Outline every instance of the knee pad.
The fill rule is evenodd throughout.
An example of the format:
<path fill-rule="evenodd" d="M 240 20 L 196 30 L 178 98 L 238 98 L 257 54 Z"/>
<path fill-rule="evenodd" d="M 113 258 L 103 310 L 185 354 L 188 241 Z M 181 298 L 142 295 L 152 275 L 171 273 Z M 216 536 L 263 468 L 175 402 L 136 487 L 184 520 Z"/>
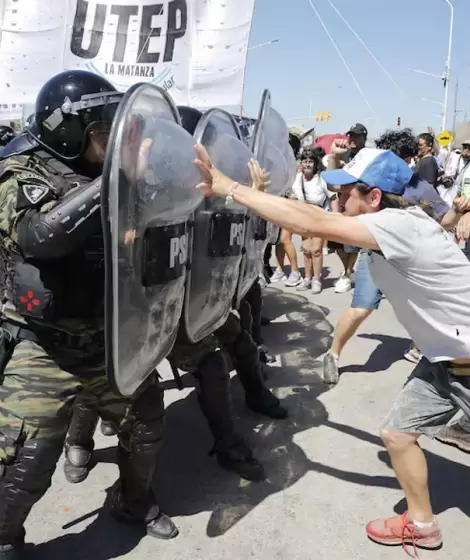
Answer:
<path fill-rule="evenodd" d="M 120 444 L 126 451 L 130 452 L 137 446 L 156 445 L 160 447 L 165 424 L 163 393 L 158 383 L 154 383 L 145 389 L 143 393 L 136 398 L 132 405 L 132 419 L 127 430 L 117 432 Z"/>

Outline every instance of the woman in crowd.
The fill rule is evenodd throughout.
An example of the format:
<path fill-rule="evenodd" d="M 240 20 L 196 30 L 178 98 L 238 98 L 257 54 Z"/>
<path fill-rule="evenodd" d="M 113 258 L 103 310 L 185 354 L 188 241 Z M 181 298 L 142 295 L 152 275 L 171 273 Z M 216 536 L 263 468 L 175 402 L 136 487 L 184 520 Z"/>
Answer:
<path fill-rule="evenodd" d="M 297 255 L 296 250 L 292 241 L 292 234 L 290 231 L 283 229 L 280 234 L 280 239 L 275 249 L 276 263 L 276 270 L 270 277 L 270 283 L 284 281 L 287 287 L 294 287 L 299 285 L 302 281 L 302 277 L 299 271 Z M 301 140 L 295 135 L 289 132 L 289 143 L 297 160 L 301 145 Z M 284 272 L 284 265 L 286 254 L 291 266 L 291 272 L 288 278 Z M 269 250 L 265 255 L 265 267 L 271 255 Z M 288 196 L 291 196 L 289 191 Z"/>
<path fill-rule="evenodd" d="M 417 152 L 418 161 L 414 169 L 415 173 L 421 178 L 425 180 L 429 183 L 437 190 L 439 171 L 439 167 L 433 155 L 434 139 L 432 135 L 428 133 L 423 133 L 418 136 L 418 154 Z"/>
<path fill-rule="evenodd" d="M 328 190 L 327 185 L 320 175 L 323 170 L 322 159 L 325 154 L 321 148 L 303 150 L 301 158 L 301 168 L 292 187 L 292 194 L 291 198 L 326 209 L 331 201 L 333 211 L 339 211 L 336 194 Z M 320 293 L 322 289 L 321 279 L 323 264 L 323 250 L 324 240 L 320 238 L 303 238 L 302 251 L 304 255 L 305 277 L 296 290 L 303 291 L 311 289 L 313 293 Z"/>

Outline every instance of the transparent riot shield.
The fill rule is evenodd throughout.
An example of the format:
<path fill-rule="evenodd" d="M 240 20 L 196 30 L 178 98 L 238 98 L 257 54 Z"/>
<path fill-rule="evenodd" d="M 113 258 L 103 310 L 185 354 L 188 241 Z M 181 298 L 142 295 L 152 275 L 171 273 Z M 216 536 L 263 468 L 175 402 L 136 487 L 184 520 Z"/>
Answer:
<path fill-rule="evenodd" d="M 181 127 L 177 110 L 169 96 L 162 90 L 149 84 L 136 84 L 125 94 L 115 117 L 108 145 L 103 173 L 101 210 L 105 245 L 105 321 L 107 373 L 112 386 L 123 395 L 132 395 L 170 351 L 174 343 L 184 303 L 184 291 L 191 250 L 193 213 L 204 197 L 194 188 L 202 179 L 194 164 L 194 138 Z"/>
<path fill-rule="evenodd" d="M 218 329 L 226 320 L 232 308 L 233 299 L 237 288 L 245 236 L 246 209 L 234 203 L 226 203 L 225 199 L 211 197 L 204 200 L 195 214 L 194 235 L 191 269 L 189 273 L 185 298 L 185 323 L 187 335 L 190 341 L 196 342 Z M 251 181 L 247 164 L 252 156 L 249 149 L 242 141 L 237 124 L 230 114 L 220 109 L 211 109 L 201 118 L 194 133 L 195 140 L 205 146 L 215 166 L 234 181 L 247 184 Z"/>
<path fill-rule="evenodd" d="M 273 194 L 282 195 L 290 185 L 292 160 L 289 156 L 288 131 L 287 125 L 281 115 L 271 107 L 271 94 L 266 90 L 263 94 L 261 105 L 253 136 L 253 143 L 252 147 L 254 158 L 259 161 L 260 165 L 271 173 L 271 184 L 267 191 Z M 239 282 L 234 306 L 238 308 L 242 300 L 262 270 L 263 258 L 268 243 L 275 242 L 279 232 L 278 228 L 253 214 L 249 212 L 245 240 L 245 251 L 242 262 Z"/>

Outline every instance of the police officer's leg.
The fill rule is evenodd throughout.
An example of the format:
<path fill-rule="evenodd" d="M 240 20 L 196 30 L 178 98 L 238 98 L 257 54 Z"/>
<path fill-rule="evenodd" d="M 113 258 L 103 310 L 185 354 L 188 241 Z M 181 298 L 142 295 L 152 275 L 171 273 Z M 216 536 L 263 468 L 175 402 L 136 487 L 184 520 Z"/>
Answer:
<path fill-rule="evenodd" d="M 198 382 L 197 394 L 201 409 L 207 420 L 215 441 L 213 451 L 216 455 L 219 464 L 224 468 L 235 472 L 247 480 L 256 481 L 264 480 L 265 476 L 263 467 L 253 456 L 252 450 L 248 446 L 235 432 L 230 391 L 230 377 L 225 357 L 221 351 L 217 350 L 208 352 L 199 362 L 197 369 L 194 374 Z"/>
<path fill-rule="evenodd" d="M 258 280 L 256 280 L 248 292 L 245 297 L 247 302 L 249 303 L 252 322 L 251 331 L 248 331 L 257 345 L 260 346 L 264 343 L 262 338 L 261 327 L 261 319 L 263 299 L 261 286 Z"/>
<path fill-rule="evenodd" d="M 168 539 L 176 537 L 179 531 L 170 518 L 160 511 L 153 490 L 154 475 L 158 458 L 162 445 L 165 418 L 164 413 L 163 393 L 155 375 L 136 396 L 131 399 L 122 397 L 113 392 L 104 378 L 92 381 L 90 389 L 98 395 L 100 413 L 103 419 L 108 422 L 117 430 L 119 441 L 117 459 L 120 472 L 120 482 L 114 489 L 112 498 L 114 514 L 123 521 L 145 523 L 148 534 L 157 538 Z"/>
<path fill-rule="evenodd" d="M 78 396 L 73 408 L 73 412 L 66 441 L 65 452 L 64 473 L 68 482 L 73 483 L 79 483 L 85 480 L 89 473 L 90 465 L 94 448 L 94 441 L 93 437 L 96 429 L 99 417 L 97 405 L 98 403 L 95 395 L 87 391 L 83 391 Z"/>
<path fill-rule="evenodd" d="M 75 377 L 59 368 L 42 347 L 35 343 L 23 340 L 16 345 L 12 356 L 5 369 L 3 383 L 0 387 L 0 560 L 18 559 L 24 539 L 23 525 L 32 507 L 45 493 L 49 487 L 56 464 L 61 454 L 73 404 L 79 383 Z"/>
<path fill-rule="evenodd" d="M 239 310 L 240 322 L 244 330 L 252 337 L 258 348 L 261 361 L 265 364 L 275 361 L 268 353 L 268 348 L 264 345 L 261 333 L 262 318 L 261 314 L 262 308 L 262 292 L 260 284 L 256 281 L 241 302 Z M 264 379 L 266 377 L 263 370 Z"/>
<path fill-rule="evenodd" d="M 231 313 L 225 324 L 217 331 L 216 335 L 224 349 L 232 359 L 239 378 L 245 390 L 247 406 L 254 411 L 276 419 L 286 418 L 288 414 L 287 410 L 281 406 L 279 399 L 266 387 L 257 346 L 246 330 L 242 328 L 241 324 L 235 314 Z"/>
<path fill-rule="evenodd" d="M 253 327 L 253 319 L 251 311 L 251 307 L 249 302 L 245 296 L 241 301 L 238 311 L 240 319 L 239 319 L 241 327 L 247 332 L 251 335 Z"/>

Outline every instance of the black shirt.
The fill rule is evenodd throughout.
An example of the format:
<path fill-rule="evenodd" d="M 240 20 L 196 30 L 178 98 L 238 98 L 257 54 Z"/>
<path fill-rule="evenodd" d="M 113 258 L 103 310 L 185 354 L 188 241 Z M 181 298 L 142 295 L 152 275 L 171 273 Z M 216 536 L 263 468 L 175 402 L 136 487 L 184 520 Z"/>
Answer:
<path fill-rule="evenodd" d="M 439 170 L 438 165 L 434 157 L 428 156 L 420 160 L 416 166 L 414 171 L 420 178 L 425 180 L 429 183 L 435 188 L 437 188 L 438 180 L 438 172 Z"/>

